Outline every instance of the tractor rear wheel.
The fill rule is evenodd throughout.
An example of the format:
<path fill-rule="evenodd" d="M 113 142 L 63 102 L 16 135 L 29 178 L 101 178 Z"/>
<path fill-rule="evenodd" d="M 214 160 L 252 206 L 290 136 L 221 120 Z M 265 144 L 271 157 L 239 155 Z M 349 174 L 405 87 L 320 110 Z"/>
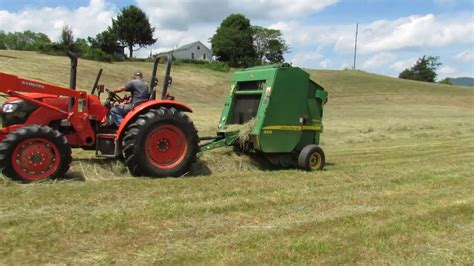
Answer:
<path fill-rule="evenodd" d="M 198 138 L 197 131 L 192 121 L 183 113 L 173 108 L 168 108 L 162 107 L 157 110 L 153 109 L 142 115 L 133 123 L 127 128 L 122 141 L 122 153 L 126 164 L 131 173 L 136 176 L 143 175 L 158 177 L 172 176 L 176 177 L 181 176 L 187 172 L 196 159 L 196 155 L 198 151 Z"/>
<path fill-rule="evenodd" d="M 318 170 L 322 170 L 325 164 L 325 155 L 323 151 L 319 146 L 312 144 L 304 147 L 300 153 L 298 157 L 298 166 L 302 169 L 307 171 Z"/>
<path fill-rule="evenodd" d="M 69 170 L 70 164 L 72 159 L 71 154 L 71 148 L 67 142 L 66 138 L 58 131 L 46 126 L 33 125 L 22 127 L 7 135 L 0 145 L 0 167 L 4 175 L 12 179 L 27 183 L 60 177 Z"/>

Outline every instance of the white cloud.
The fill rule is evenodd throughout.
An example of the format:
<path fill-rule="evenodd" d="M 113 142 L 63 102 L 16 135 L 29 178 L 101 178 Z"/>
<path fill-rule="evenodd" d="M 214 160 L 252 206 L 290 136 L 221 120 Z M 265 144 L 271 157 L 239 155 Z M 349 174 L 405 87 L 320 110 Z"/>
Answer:
<path fill-rule="evenodd" d="M 458 74 L 458 70 L 450 66 L 442 66 L 437 72 L 438 76 L 438 80 L 444 79 L 444 78 L 448 77 L 452 77 L 457 75 Z"/>
<path fill-rule="evenodd" d="M 290 6 L 286 0 L 211 0 L 189 1 L 147 0 L 137 0 L 137 5 L 145 11 L 149 17 L 152 25 L 156 26 L 157 43 L 152 47 L 153 51 L 164 51 L 198 40 L 199 40 L 210 47 L 209 38 L 213 36 L 217 27 L 224 18 L 233 13 L 242 13 L 250 19 L 252 24 L 260 24 L 280 18 L 298 17 L 319 11 L 331 5 L 335 4 L 338 0 L 325 0 L 315 1 L 299 0 L 293 1 Z M 140 55 L 145 52 L 140 51 L 136 55 Z"/>
<path fill-rule="evenodd" d="M 474 54 L 473 50 L 467 50 L 462 52 L 458 54 L 454 57 L 462 61 L 467 62 L 472 62 L 474 59 Z"/>
<path fill-rule="evenodd" d="M 296 66 L 315 65 L 315 61 L 320 61 L 323 57 L 319 50 L 315 50 L 315 51 L 302 52 L 298 53 L 292 58 L 291 63 Z"/>
<path fill-rule="evenodd" d="M 440 18 L 432 14 L 428 14 L 423 16 L 410 16 L 391 21 L 385 20 L 376 21 L 369 24 L 360 25 L 359 44 L 359 52 L 364 53 L 384 52 L 391 51 L 397 51 L 409 49 L 431 47 L 445 47 L 454 44 L 459 44 L 474 43 L 474 21 L 463 16 L 458 16 L 450 18 Z M 350 41 L 354 38 L 352 35 L 343 35 L 338 41 L 335 46 L 336 50 L 346 52 L 351 51 L 353 46 Z"/>
<path fill-rule="evenodd" d="M 307 47 L 316 45 L 321 46 L 332 46 L 338 42 L 342 38 L 346 38 L 343 36 L 348 36 L 352 34 L 352 39 L 347 38 L 348 45 L 352 45 L 352 50 L 354 43 L 354 27 L 350 25 L 333 25 L 329 24 L 324 26 L 303 24 L 294 20 L 292 21 L 279 21 L 269 26 L 269 28 L 279 29 L 283 34 L 286 41 L 292 46 Z"/>
<path fill-rule="evenodd" d="M 46 34 L 53 40 L 58 40 L 63 26 L 68 25 L 72 27 L 75 37 L 83 37 L 92 36 L 106 29 L 111 23 L 111 19 L 116 13 L 116 7 L 112 4 L 108 3 L 104 0 L 91 0 L 88 5 L 73 10 L 62 7 L 45 7 L 37 9 L 26 9 L 16 12 L 10 12 L 6 10 L 0 10 L 0 29 L 9 32 L 22 31 L 29 30 L 37 32 L 42 32 Z"/>
<path fill-rule="evenodd" d="M 325 59 L 321 61 L 320 64 L 320 65 L 322 69 L 328 69 L 330 66 L 332 62 L 330 59 Z"/>
<path fill-rule="evenodd" d="M 379 53 L 381 54 L 377 54 L 367 60 L 363 62 L 362 67 L 364 69 L 376 69 L 376 68 L 387 64 L 391 62 L 396 57 L 391 53 Z"/>
<path fill-rule="evenodd" d="M 400 72 L 406 69 L 411 67 L 415 64 L 418 59 L 413 57 L 411 58 L 409 58 L 397 61 L 390 65 L 390 68 L 395 71 L 398 72 Z"/>
<path fill-rule="evenodd" d="M 285 0 L 211 0 L 189 1 L 148 0 L 147 0 L 137 0 L 138 6 L 145 10 L 150 17 L 157 28 L 181 30 L 186 30 L 190 28 L 194 28 L 196 24 L 209 23 L 219 24 L 224 18 L 232 13 L 242 13 L 251 20 L 266 20 L 280 18 L 286 18 L 302 16 L 316 12 L 336 3 L 338 0 L 320 0 L 316 1 L 300 0 L 296 0 L 289 3 Z"/>
<path fill-rule="evenodd" d="M 468 15 L 461 15 L 446 17 L 429 14 L 421 16 L 414 16 L 404 17 L 393 20 L 379 20 L 369 23 L 359 25 L 358 46 L 358 51 L 363 54 L 403 51 L 417 49 L 446 47 L 451 45 L 468 44 L 474 44 L 474 20 Z M 302 23 L 296 20 L 291 21 L 281 21 L 269 26 L 281 30 L 290 45 L 295 46 L 306 47 L 315 44 L 325 46 L 333 46 L 336 52 L 346 53 L 350 53 L 354 50 L 355 29 L 355 25 L 349 24 L 315 26 Z"/>

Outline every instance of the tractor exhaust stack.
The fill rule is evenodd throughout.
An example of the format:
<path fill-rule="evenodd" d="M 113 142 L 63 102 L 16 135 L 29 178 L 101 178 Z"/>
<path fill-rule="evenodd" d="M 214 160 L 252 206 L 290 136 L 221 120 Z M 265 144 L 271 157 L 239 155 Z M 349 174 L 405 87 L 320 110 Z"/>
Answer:
<path fill-rule="evenodd" d="M 75 90 L 76 88 L 77 69 L 78 62 L 77 57 L 77 55 L 70 51 L 68 51 L 67 54 L 71 61 L 70 79 L 70 83 L 69 84 L 71 89 Z"/>

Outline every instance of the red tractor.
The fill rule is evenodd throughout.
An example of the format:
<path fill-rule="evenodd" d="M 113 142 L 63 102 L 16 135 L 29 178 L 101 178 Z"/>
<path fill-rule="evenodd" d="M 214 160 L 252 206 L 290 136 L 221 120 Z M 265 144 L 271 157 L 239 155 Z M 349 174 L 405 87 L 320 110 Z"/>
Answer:
<path fill-rule="evenodd" d="M 96 151 L 96 156 L 123 159 L 131 173 L 136 176 L 142 175 L 159 177 L 166 176 L 180 176 L 186 173 L 196 158 L 199 140 L 196 128 L 185 112 L 192 112 L 191 108 L 168 96 L 168 89 L 171 83 L 171 57 L 167 55 L 160 56 L 155 59 L 150 82 L 150 99 L 139 103 L 125 116 L 118 128 L 111 128 L 105 125 L 109 109 L 100 102 L 100 95 L 104 90 L 104 85 L 98 85 L 102 70 L 100 70 L 94 85 L 90 93 L 76 89 L 77 58 L 73 53 L 68 53 L 71 60 L 70 88 L 61 87 L 0 72 L 0 93 L 7 98 L 0 111 L 3 127 L 0 132 L 0 168 L 5 176 L 24 182 L 31 182 L 60 177 L 68 171 L 72 159 L 71 148 L 80 148 Z M 156 88 L 158 84 L 156 76 L 159 59 L 167 57 L 166 73 L 164 78 L 161 99 L 156 99 Z M 113 104 L 128 101 L 110 92 L 107 100 Z"/>

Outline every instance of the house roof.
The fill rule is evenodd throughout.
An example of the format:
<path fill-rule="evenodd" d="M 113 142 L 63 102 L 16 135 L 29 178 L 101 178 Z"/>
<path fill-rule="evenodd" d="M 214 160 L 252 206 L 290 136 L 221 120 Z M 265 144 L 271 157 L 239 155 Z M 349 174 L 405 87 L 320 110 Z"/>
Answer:
<path fill-rule="evenodd" d="M 183 50 L 187 50 L 193 47 L 194 45 L 199 44 L 204 47 L 208 49 L 210 51 L 211 51 L 208 47 L 201 42 L 199 41 L 195 41 L 197 42 L 190 43 L 182 46 L 176 49 L 169 51 L 170 52 L 180 51 Z"/>

